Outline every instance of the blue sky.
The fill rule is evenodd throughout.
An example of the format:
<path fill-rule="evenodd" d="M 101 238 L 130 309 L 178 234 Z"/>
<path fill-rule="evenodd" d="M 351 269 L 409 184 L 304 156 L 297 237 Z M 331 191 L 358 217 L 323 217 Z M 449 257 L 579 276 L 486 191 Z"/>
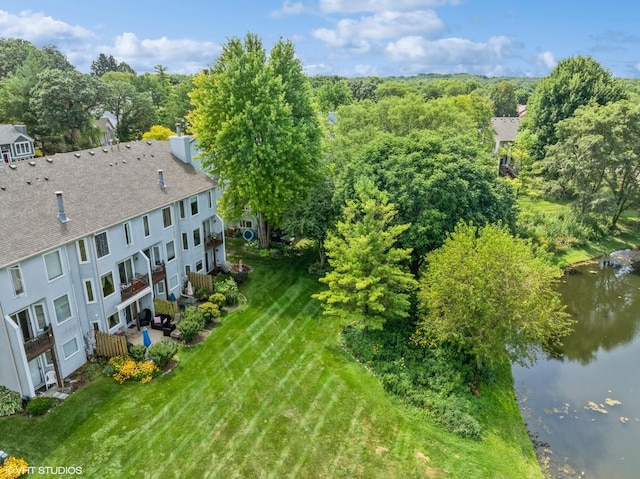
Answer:
<path fill-rule="evenodd" d="M 449 73 L 464 72 L 494 76 L 546 76 L 559 60 L 580 54 L 592 56 L 617 77 L 640 77 L 640 32 L 638 28 L 640 4 L 633 1 L 559 0 L 246 0 L 155 1 L 149 2 L 112 0 L 106 1 L 22 0 L 0 8 L 0 38 L 24 38 L 39 47 L 49 44 L 56 45 L 79 71 L 88 72 L 92 61 L 102 52 L 129 64 L 140 74 L 159 64 L 166 66 L 169 73 L 194 73 L 213 64 L 223 44 L 231 37 L 243 37 L 248 31 L 260 35 L 267 49 L 280 38 L 291 39 L 308 75 L 327 74 L 349 76 L 407 76 L 419 73 Z"/>

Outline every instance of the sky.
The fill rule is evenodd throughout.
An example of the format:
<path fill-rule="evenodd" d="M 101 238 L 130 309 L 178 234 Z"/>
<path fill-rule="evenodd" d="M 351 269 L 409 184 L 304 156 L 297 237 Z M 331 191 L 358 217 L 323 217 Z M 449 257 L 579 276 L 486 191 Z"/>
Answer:
<path fill-rule="evenodd" d="M 23 38 L 38 47 L 54 44 L 80 72 L 88 73 L 92 62 L 101 52 L 127 63 L 138 73 L 153 72 L 156 65 L 164 65 L 168 73 L 193 74 L 213 65 L 223 45 L 232 37 L 243 38 L 248 33 L 258 34 L 267 50 L 281 38 L 293 42 L 296 53 L 308 75 L 373 76 L 410 76 L 422 73 L 468 73 L 490 76 L 542 77 L 548 75 L 559 60 L 578 55 L 592 56 L 616 77 L 629 78 L 640 77 L 640 3 L 632 0 L 350 0 L 190 0 L 175 1 L 157 0 L 152 2 L 111 0 L 101 2 L 94 0 L 20 0 L 0 8 L 0 38 Z"/>

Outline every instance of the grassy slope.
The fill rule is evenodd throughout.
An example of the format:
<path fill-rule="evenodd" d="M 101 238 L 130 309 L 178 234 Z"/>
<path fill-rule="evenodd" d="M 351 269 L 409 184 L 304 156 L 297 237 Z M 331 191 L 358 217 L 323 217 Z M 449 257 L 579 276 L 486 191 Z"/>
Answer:
<path fill-rule="evenodd" d="M 465 441 L 438 429 L 385 393 L 378 381 L 338 346 L 339 326 L 320 315 L 319 304 L 309 296 L 320 287 L 316 279 L 306 276 L 306 260 L 300 258 L 279 261 L 251 260 L 256 269 L 247 285 L 248 307 L 225 317 L 204 343 L 179 351 L 180 364 L 173 372 L 146 385 L 134 383 L 121 386 L 105 377 L 81 389 L 43 418 L 0 418 L 0 448 L 27 459 L 33 466 L 77 465 L 83 467 L 84 477 L 202 477 L 409 478 L 414 477 L 541 478 L 516 407 L 509 370 L 499 390 L 483 390 L 482 407 L 490 433 L 484 442 Z"/>

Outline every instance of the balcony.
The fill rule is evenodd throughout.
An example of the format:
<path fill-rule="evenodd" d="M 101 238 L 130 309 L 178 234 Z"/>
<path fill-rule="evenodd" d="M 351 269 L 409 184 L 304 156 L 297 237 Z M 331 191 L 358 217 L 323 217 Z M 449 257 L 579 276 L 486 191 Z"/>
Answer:
<path fill-rule="evenodd" d="M 142 274 L 134 277 L 130 282 L 121 284 L 120 286 L 121 292 L 121 300 L 124 301 L 130 298 L 140 291 L 149 286 L 148 274 Z"/>
<path fill-rule="evenodd" d="M 205 249 L 214 249 L 219 246 L 223 244 L 223 237 L 222 233 L 218 233 L 218 234 L 208 236 L 205 245 Z"/>
<path fill-rule="evenodd" d="M 162 281 L 166 281 L 166 274 L 165 263 L 161 262 L 155 266 L 152 270 L 152 284 L 156 284 Z"/>
<path fill-rule="evenodd" d="M 28 340 L 24 343 L 25 352 L 27 357 L 27 361 L 30 361 L 35 358 L 42 354 L 48 350 L 52 349 L 54 345 L 54 339 L 53 332 L 50 327 L 48 330 L 36 337 Z"/>

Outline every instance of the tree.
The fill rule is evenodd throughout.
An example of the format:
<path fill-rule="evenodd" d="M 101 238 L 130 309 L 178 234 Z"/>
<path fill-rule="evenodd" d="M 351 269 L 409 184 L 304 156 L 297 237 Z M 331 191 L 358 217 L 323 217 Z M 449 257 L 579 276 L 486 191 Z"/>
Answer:
<path fill-rule="evenodd" d="M 386 319 L 407 318 L 410 305 L 410 293 L 416 283 L 410 273 L 404 270 L 403 264 L 409 259 L 410 250 L 395 247 L 397 238 L 409 225 L 392 225 L 396 212 L 395 206 L 389 202 L 386 193 L 379 191 L 370 179 L 362 178 L 356 185 L 356 199 L 348 201 L 343 210 L 343 219 L 337 223 L 337 232 L 328 234 L 325 245 L 329 263 L 333 269 L 319 280 L 328 285 L 328 289 L 313 296 L 323 302 L 324 314 L 338 317 L 361 328 L 382 329 Z"/>
<path fill-rule="evenodd" d="M 36 53 L 37 49 L 33 44 L 25 40 L 12 38 L 10 39 L 6 39 L 0 38 L 0 80 L 1 80 L 11 75 L 20 67 L 30 54 Z"/>
<path fill-rule="evenodd" d="M 610 72 L 604 69 L 597 61 L 590 57 L 578 56 L 560 61 L 549 76 L 539 82 L 529 100 L 524 124 L 535 136 L 536 140 L 533 146 L 532 156 L 537 160 L 541 160 L 545 154 L 545 147 L 557 143 L 556 127 L 557 123 L 572 116 L 579 107 L 594 103 L 602 105 L 612 101 L 617 101 L 625 97 L 624 86 L 620 81 L 612 78 Z"/>
<path fill-rule="evenodd" d="M 361 101 L 367 99 L 373 101 L 377 101 L 376 91 L 378 83 L 370 79 L 354 79 L 349 82 L 349 86 L 351 90 L 351 94 L 352 98 L 356 101 Z"/>
<path fill-rule="evenodd" d="M 338 80 L 336 81 L 325 81 L 319 88 L 316 93 L 320 111 L 325 112 L 335 111 L 339 105 L 345 105 L 351 103 L 353 100 L 350 89 L 346 80 Z"/>
<path fill-rule="evenodd" d="M 169 137 L 175 134 L 175 132 L 163 126 L 159 125 L 153 125 L 148 132 L 145 132 L 142 136 L 142 140 L 154 139 L 162 141 L 168 141 Z"/>
<path fill-rule="evenodd" d="M 610 229 L 614 229 L 622 213 L 629 207 L 638 205 L 640 200 L 640 186 L 638 180 L 640 176 L 640 105 L 623 100 L 602 106 L 597 104 L 580 108 L 575 112 L 574 116 L 564 120 L 557 125 L 558 142 L 548 148 L 546 161 L 547 169 L 569 188 L 577 200 L 574 205 L 582 216 L 592 214 L 606 218 Z"/>
<path fill-rule="evenodd" d="M 517 116 L 517 105 L 516 88 L 514 84 L 508 81 L 502 81 L 496 84 L 492 84 L 487 87 L 488 95 L 494 106 L 494 116 L 499 117 L 512 117 Z"/>
<path fill-rule="evenodd" d="M 137 92 L 134 86 L 128 81 L 119 79 L 125 77 L 130 77 L 129 74 L 117 72 L 109 72 L 102 77 L 106 79 L 107 93 L 103 100 L 103 104 L 104 108 L 114 114 L 117 119 L 116 133 L 119 141 L 129 141 L 138 138 L 154 124 L 155 120 L 155 112 L 149 96 L 144 93 Z"/>
<path fill-rule="evenodd" d="M 553 286 L 562 273 L 561 269 L 552 264 L 547 254 L 521 238 L 513 237 L 504 226 L 493 224 L 481 228 L 461 222 L 441 247 L 427 256 L 427 269 L 420 282 L 418 296 L 421 320 L 415 338 L 424 345 L 435 343 L 451 343 L 476 359 L 476 365 L 479 370 L 485 365 L 495 365 L 507 359 L 524 365 L 535 360 L 539 346 L 548 346 L 569 333 L 573 322 L 565 311 L 560 295 Z"/>
<path fill-rule="evenodd" d="M 107 56 L 101 52 L 96 59 L 91 63 L 90 70 L 90 74 L 94 76 L 101 77 L 106 73 L 110 72 L 114 72 L 118 71 L 118 63 L 116 59 L 111 55 Z"/>
<path fill-rule="evenodd" d="M 256 213 L 261 247 L 269 247 L 271 224 L 278 223 L 284 211 L 292 204 L 305 198 L 310 187 L 316 182 L 321 143 L 320 129 L 316 113 L 312 107 L 308 83 L 291 42 L 281 40 L 275 44 L 268 58 L 259 38 L 250 32 L 243 41 L 234 37 L 225 45 L 212 70 L 196 76 L 191 97 L 195 109 L 187 116 L 202 148 L 201 163 L 206 170 L 221 177 L 224 187 L 221 205 L 227 218 L 239 218 L 245 205 Z"/>

